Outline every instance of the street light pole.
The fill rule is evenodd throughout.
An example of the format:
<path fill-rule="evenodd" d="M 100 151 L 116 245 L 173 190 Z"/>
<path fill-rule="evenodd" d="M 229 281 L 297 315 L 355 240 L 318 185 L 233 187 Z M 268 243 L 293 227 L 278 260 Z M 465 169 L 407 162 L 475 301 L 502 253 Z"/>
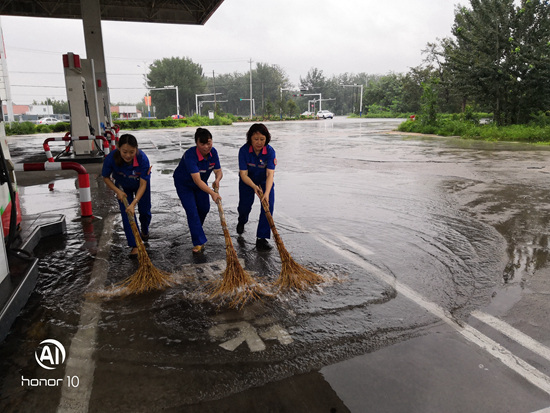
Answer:
<path fill-rule="evenodd" d="M 177 116 L 179 120 L 180 111 L 179 98 L 179 96 L 178 87 L 177 85 L 175 86 L 176 90 L 176 98 L 177 112 Z"/>
<path fill-rule="evenodd" d="M 151 88 L 147 90 L 149 91 L 156 90 L 160 90 L 175 89 L 176 91 L 176 107 L 177 111 L 176 111 L 178 119 L 179 119 L 179 113 L 180 115 L 179 108 L 179 99 L 178 86 L 170 85 L 159 88 Z"/>
<path fill-rule="evenodd" d="M 203 105 L 199 105 L 198 97 L 201 96 L 206 96 L 219 95 L 223 94 L 222 92 L 218 92 L 218 93 L 197 94 L 195 95 L 196 99 L 196 112 L 200 117 L 200 107 Z"/>
<path fill-rule="evenodd" d="M 363 84 L 359 85 L 355 84 L 351 85 L 342 85 L 342 87 L 360 87 L 360 117 L 362 117 L 362 109 L 363 91 Z"/>

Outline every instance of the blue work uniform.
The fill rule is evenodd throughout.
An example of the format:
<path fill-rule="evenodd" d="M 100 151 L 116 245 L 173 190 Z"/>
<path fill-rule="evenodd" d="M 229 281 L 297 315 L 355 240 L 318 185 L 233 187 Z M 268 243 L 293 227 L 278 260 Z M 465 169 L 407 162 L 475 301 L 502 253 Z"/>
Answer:
<path fill-rule="evenodd" d="M 201 180 L 207 184 L 207 182 L 213 170 L 221 169 L 219 158 L 216 149 L 212 148 L 209 154 L 204 158 L 195 145 L 186 151 L 182 157 L 173 175 L 175 188 L 185 210 L 193 244 L 195 246 L 206 244 L 207 240 L 202 226 L 209 211 L 210 207 L 210 203 L 209 194 L 200 189 L 194 182 L 191 176 L 194 173 L 199 173 Z"/>
<path fill-rule="evenodd" d="M 140 179 L 147 181 L 147 186 L 145 192 L 137 204 L 139 215 L 139 222 L 141 225 L 141 234 L 148 234 L 152 216 L 151 211 L 150 178 L 150 164 L 148 159 L 144 152 L 139 150 L 131 163 L 117 166 L 114 157 L 118 149 L 105 156 L 102 171 L 102 177 L 112 177 L 116 186 L 121 187 L 127 196 L 128 203 L 132 203 L 140 185 Z M 133 248 L 137 246 L 127 215 L 125 205 L 120 201 L 118 201 L 122 217 L 123 225 L 125 233 L 129 246 Z"/>
<path fill-rule="evenodd" d="M 276 156 L 275 151 L 270 145 L 266 145 L 257 156 L 252 146 L 247 143 L 239 149 L 239 171 L 248 171 L 248 177 L 265 192 L 267 174 L 266 169 L 270 169 L 274 170 L 276 165 Z M 239 185 L 238 224 L 247 224 L 249 216 L 255 197 L 255 193 L 252 188 L 239 179 Z M 257 238 L 270 238 L 271 231 L 263 207 L 261 207 L 259 221 L 257 229 Z M 273 184 L 269 197 L 269 207 L 271 214 L 273 214 L 274 206 L 275 193 Z"/>

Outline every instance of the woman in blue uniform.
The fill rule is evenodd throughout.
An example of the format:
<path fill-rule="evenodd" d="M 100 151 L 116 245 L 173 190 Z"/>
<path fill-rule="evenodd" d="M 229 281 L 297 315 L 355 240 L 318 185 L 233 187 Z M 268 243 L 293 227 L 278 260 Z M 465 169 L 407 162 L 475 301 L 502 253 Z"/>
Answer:
<path fill-rule="evenodd" d="M 135 206 L 138 205 L 139 221 L 141 225 L 141 238 L 146 241 L 149 237 L 149 226 L 152 218 L 151 209 L 150 184 L 150 163 L 144 152 L 138 149 L 137 139 L 132 134 L 124 134 L 119 138 L 118 148 L 106 157 L 103 164 L 102 175 L 107 186 L 116 193 L 122 217 L 123 225 L 128 244 L 132 249 L 129 256 L 137 256 L 137 245 L 128 218 L 128 214 L 135 215 Z M 126 209 L 122 201 L 125 196 L 128 201 L 129 205 Z"/>
<path fill-rule="evenodd" d="M 198 128 L 195 134 L 195 141 L 196 145 L 185 152 L 173 176 L 177 193 L 185 210 L 193 244 L 193 253 L 201 253 L 207 240 L 202 226 L 210 208 L 210 196 L 214 202 L 221 200 L 221 196 L 208 186 L 207 182 L 213 170 L 215 177 L 213 187 L 217 189 L 223 176 L 217 151 L 212 145 L 212 135 L 207 129 Z"/>
<path fill-rule="evenodd" d="M 263 199 L 268 202 L 270 212 L 273 214 L 274 206 L 274 175 L 276 163 L 276 156 L 275 151 L 269 144 L 271 136 L 265 125 L 257 123 L 252 125 L 247 133 L 247 143 L 239 149 L 239 197 L 237 234 L 243 234 L 255 197 L 255 193 L 259 195 L 258 188 L 263 189 Z M 256 234 L 256 246 L 258 250 L 269 251 L 272 247 L 267 240 L 271 234 L 270 226 L 262 206 Z"/>

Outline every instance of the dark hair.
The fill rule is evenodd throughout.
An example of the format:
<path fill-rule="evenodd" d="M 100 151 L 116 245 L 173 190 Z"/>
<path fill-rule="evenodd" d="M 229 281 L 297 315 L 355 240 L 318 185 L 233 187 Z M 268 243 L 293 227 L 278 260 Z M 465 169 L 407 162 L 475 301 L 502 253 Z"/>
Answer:
<path fill-rule="evenodd" d="M 122 145 L 126 144 L 132 147 L 137 149 L 138 147 L 137 139 L 133 135 L 129 134 L 124 134 L 120 136 L 120 137 L 117 145 L 119 149 Z M 123 158 L 122 158 L 119 150 L 116 150 L 113 156 L 115 161 L 116 166 L 122 166 L 126 163 Z"/>
<path fill-rule="evenodd" d="M 256 123 L 251 126 L 246 135 L 247 137 L 247 142 L 250 146 L 252 144 L 251 139 L 251 138 L 254 134 L 258 132 L 266 137 L 266 141 L 265 145 L 269 144 L 271 137 L 270 133 L 265 125 L 261 123 Z"/>
<path fill-rule="evenodd" d="M 199 140 L 202 144 L 207 144 L 208 140 L 212 139 L 212 135 L 208 129 L 202 128 L 199 127 L 196 132 L 195 135 L 195 142 L 196 144 Z"/>

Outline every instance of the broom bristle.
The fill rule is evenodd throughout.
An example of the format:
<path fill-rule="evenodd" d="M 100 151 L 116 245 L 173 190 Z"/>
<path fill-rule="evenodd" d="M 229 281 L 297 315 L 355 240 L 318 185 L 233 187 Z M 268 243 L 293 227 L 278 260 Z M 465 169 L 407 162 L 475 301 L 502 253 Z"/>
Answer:
<path fill-rule="evenodd" d="M 230 308 L 234 308 L 244 305 L 246 302 L 260 298 L 261 295 L 267 295 L 263 287 L 254 280 L 242 267 L 240 263 L 236 252 L 233 246 L 232 240 L 228 230 L 224 212 L 222 207 L 221 200 L 217 202 L 220 220 L 224 235 L 226 254 L 226 268 L 222 275 L 222 280 L 213 282 L 211 285 L 210 298 L 217 298 L 227 302 Z M 218 188 L 213 189 L 218 193 Z"/>
<path fill-rule="evenodd" d="M 282 266 L 278 279 L 272 284 L 280 290 L 287 291 L 291 289 L 304 290 L 309 288 L 314 285 L 322 283 L 326 281 L 324 277 L 311 271 L 297 263 L 290 255 L 284 247 L 281 240 L 281 248 L 277 244 L 280 253 Z"/>
<path fill-rule="evenodd" d="M 210 297 L 214 299 L 220 299 L 227 302 L 230 308 L 236 308 L 241 306 L 250 301 L 258 299 L 263 295 L 267 295 L 265 289 L 251 277 L 249 273 L 242 268 L 228 232 L 224 220 L 222 220 L 222 226 L 224 233 L 226 248 L 226 268 L 222 275 L 222 279 L 218 281 L 213 282 L 211 286 Z"/>
<path fill-rule="evenodd" d="M 280 255 L 282 266 L 278 279 L 272 284 L 284 291 L 292 289 L 300 290 L 304 290 L 314 285 L 324 282 L 325 278 L 309 270 L 295 262 L 286 249 L 282 240 L 278 232 L 266 201 L 262 199 L 263 193 L 260 187 L 260 198 L 264 211 L 272 232 L 274 236 L 276 245 Z"/>
<path fill-rule="evenodd" d="M 135 222 L 130 222 L 131 227 L 135 238 L 138 250 L 138 255 L 139 267 L 137 271 L 125 280 L 115 285 L 115 288 L 121 288 L 126 294 L 138 294 L 150 291 L 163 289 L 174 284 L 170 274 L 154 267 L 148 255 L 144 245 L 141 239 Z"/>

